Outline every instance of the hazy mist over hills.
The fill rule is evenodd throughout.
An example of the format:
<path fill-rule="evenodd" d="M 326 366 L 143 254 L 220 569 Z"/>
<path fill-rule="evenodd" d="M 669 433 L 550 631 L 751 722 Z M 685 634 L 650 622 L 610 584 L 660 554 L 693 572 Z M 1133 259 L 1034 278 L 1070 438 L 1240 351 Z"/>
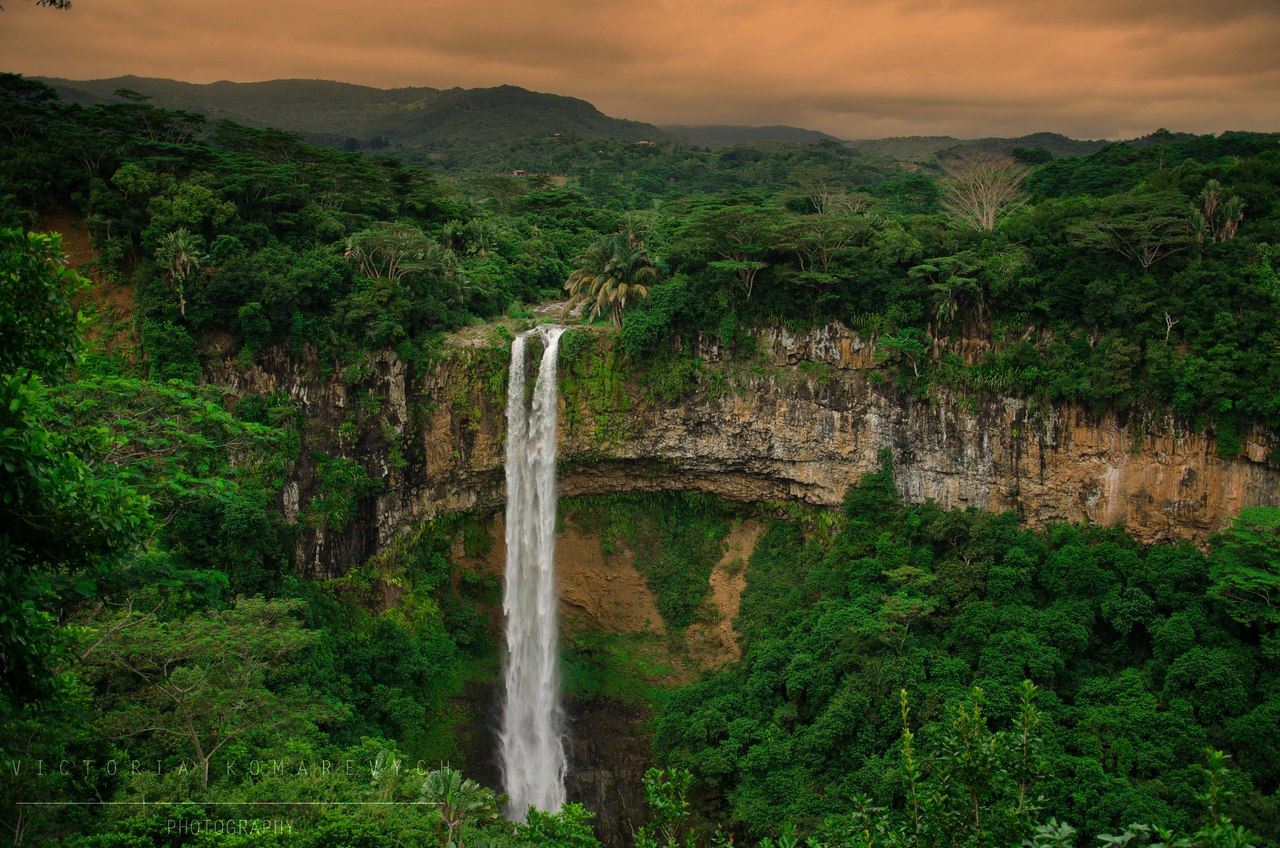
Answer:
<path fill-rule="evenodd" d="M 711 148 L 766 142 L 795 144 L 842 143 L 873 156 L 920 162 L 961 144 L 1008 152 L 1018 149 L 1043 149 L 1055 157 L 1088 155 L 1107 144 L 1103 140 L 1075 140 L 1059 133 L 1043 132 L 1018 137 L 967 139 L 946 135 L 843 140 L 824 132 L 789 125 L 656 125 L 609 116 L 585 100 L 508 85 L 473 89 L 417 87 L 384 89 L 329 80 L 287 79 L 242 83 L 224 81 L 202 84 L 131 75 L 97 80 L 38 78 L 56 88 L 65 99 L 83 103 L 112 101 L 121 88 L 145 94 L 155 106 L 200 112 L 214 119 L 226 119 L 253 126 L 269 126 L 298 133 L 317 143 L 349 149 L 384 149 L 411 157 L 434 157 L 455 148 L 554 134 L 638 142 L 672 142 Z"/>

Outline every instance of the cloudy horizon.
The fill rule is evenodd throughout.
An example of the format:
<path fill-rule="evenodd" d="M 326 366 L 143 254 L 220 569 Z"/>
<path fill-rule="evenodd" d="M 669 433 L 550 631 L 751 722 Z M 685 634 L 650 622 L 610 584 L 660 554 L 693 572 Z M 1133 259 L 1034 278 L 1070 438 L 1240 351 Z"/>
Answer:
<path fill-rule="evenodd" d="M 319 78 L 380 87 L 476 87 L 506 84 L 582 98 L 612 116 L 663 124 L 792 124 L 851 139 L 904 135 L 1008 136 L 1048 130 L 1080 138 L 1131 138 L 1164 127 L 1175 131 L 1280 130 L 1280 0 L 1220 0 L 1212 5 L 1187 0 L 1085 0 L 1068 5 L 1042 0 L 886 0 L 882 2 L 723 0 L 702 3 L 547 0 L 517 4 L 441 0 L 410 8 L 383 0 L 370 0 L 362 5 L 286 2 L 264 7 L 252 0 L 229 0 L 215 5 L 187 0 L 77 0 L 69 12 L 38 8 L 29 0 L 11 0 L 0 14 L 0 46 L 6 71 L 79 79 L 137 75 L 197 82 Z"/>

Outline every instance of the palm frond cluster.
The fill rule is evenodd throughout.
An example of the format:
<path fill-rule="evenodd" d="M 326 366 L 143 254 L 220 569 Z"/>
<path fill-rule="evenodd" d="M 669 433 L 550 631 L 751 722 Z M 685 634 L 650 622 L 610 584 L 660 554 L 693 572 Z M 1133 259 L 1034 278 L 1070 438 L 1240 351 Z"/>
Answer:
<path fill-rule="evenodd" d="M 566 312 L 581 306 L 583 320 L 592 320 L 606 312 L 615 325 L 621 325 L 622 313 L 628 305 L 648 296 L 650 286 L 657 281 L 658 272 L 642 241 L 629 229 L 602 237 L 591 244 L 576 260 L 577 267 L 568 277 L 565 287 L 569 295 Z"/>

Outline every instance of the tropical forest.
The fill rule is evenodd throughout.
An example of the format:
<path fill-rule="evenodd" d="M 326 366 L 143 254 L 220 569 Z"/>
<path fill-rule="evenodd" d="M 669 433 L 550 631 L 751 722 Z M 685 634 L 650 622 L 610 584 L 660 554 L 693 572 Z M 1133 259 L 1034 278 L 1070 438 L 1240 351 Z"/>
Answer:
<path fill-rule="evenodd" d="M 518 88 L 379 88 L 306 80 L 200 85 L 141 76 L 75 80 L 35 64 L 0 79 L 0 841 L 72 848 L 1095 848 L 1280 846 L 1280 131 L 1155 129 L 1093 141 L 1047 132 L 859 138 L 786 126 L 653 124 L 608 117 L 586 101 Z M 103 3 L 14 3 L 0 19 L 51 30 Z"/>

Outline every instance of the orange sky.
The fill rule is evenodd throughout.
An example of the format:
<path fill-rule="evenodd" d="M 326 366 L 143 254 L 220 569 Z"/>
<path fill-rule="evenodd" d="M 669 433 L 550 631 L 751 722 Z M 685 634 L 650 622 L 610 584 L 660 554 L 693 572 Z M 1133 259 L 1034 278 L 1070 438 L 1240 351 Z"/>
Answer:
<path fill-rule="evenodd" d="M 68 13 L 38 8 L 29 0 L 5 0 L 0 17 L 0 69 L 78 79 L 133 74 L 200 81 L 314 77 L 377 85 L 482 86 L 506 83 L 586 98 L 609 114 L 660 123 L 788 123 L 820 129 L 848 138 L 907 134 L 1004 135 L 1051 129 L 1079 137 L 1125 137 L 1160 128 L 1208 132 L 1226 129 L 1280 130 L 1280 0 L 795 0 L 783 3 L 766 0 L 533 0 L 503 3 L 454 0 L 76 0 Z"/>

